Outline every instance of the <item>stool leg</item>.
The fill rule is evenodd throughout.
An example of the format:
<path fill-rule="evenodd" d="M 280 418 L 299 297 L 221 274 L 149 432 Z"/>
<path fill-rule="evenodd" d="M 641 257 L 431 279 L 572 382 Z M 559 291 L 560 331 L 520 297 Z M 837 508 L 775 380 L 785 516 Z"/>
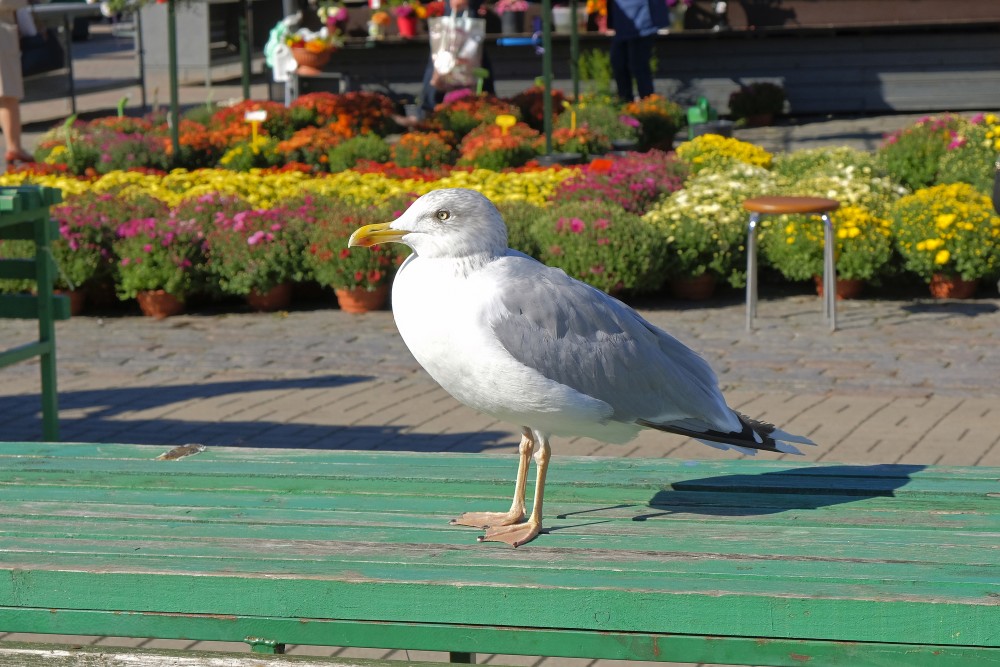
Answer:
<path fill-rule="evenodd" d="M 746 328 L 748 332 L 753 330 L 753 323 L 757 313 L 757 264 L 756 231 L 760 216 L 758 213 L 752 213 L 748 224 L 747 251 L 746 305 Z"/>
<path fill-rule="evenodd" d="M 835 238 L 831 216 L 825 213 L 821 216 L 824 226 L 824 317 L 828 321 L 831 331 L 836 331 L 836 281 L 835 254 Z"/>

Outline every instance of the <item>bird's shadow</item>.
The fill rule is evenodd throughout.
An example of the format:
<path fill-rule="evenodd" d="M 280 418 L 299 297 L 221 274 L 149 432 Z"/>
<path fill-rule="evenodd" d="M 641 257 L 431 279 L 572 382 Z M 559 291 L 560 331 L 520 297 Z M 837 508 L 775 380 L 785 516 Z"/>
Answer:
<path fill-rule="evenodd" d="M 899 489 L 908 484 L 912 475 L 924 469 L 922 465 L 878 464 L 874 465 L 838 465 L 797 467 L 754 474 L 729 474 L 675 482 L 667 489 L 657 491 L 647 504 L 652 511 L 632 517 L 632 521 L 643 521 L 680 513 L 713 516 L 755 516 L 773 514 L 791 510 L 811 510 L 878 497 L 893 497 Z"/>

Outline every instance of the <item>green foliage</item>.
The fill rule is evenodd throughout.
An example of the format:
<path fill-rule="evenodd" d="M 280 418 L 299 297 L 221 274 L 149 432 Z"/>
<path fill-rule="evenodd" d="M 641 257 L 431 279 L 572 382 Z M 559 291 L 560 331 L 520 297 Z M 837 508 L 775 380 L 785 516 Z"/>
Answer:
<path fill-rule="evenodd" d="M 392 160 L 399 167 L 437 168 L 450 163 L 454 160 L 455 148 L 442 133 L 409 132 L 403 135 L 392 148 Z"/>
<path fill-rule="evenodd" d="M 641 150 L 647 150 L 653 149 L 668 150 L 672 148 L 674 138 L 680 128 L 684 123 L 684 111 L 681 106 L 659 95 L 653 94 L 643 98 L 626 104 L 623 110 L 626 115 L 638 121 L 639 125 L 638 131 Z"/>
<path fill-rule="evenodd" d="M 608 293 L 654 291 L 663 285 L 663 261 L 666 248 L 664 236 L 655 226 L 646 223 L 639 217 L 614 204 L 591 202 L 574 202 L 565 204 L 557 204 L 545 210 L 531 228 L 542 262 L 563 269 L 569 275 Z"/>
<path fill-rule="evenodd" d="M 595 96 L 584 98 L 577 104 L 560 115 L 556 123 L 556 128 L 567 128 L 571 126 L 574 112 L 577 127 L 585 127 L 594 132 L 607 137 L 610 141 L 621 140 L 634 140 L 638 138 L 637 130 L 639 123 L 634 120 L 632 125 L 627 123 L 620 107 L 616 102 L 609 98 Z"/>
<path fill-rule="evenodd" d="M 240 211 L 231 216 L 216 216 L 215 224 L 207 236 L 207 255 L 209 275 L 215 278 L 222 294 L 246 295 L 252 292 L 263 293 L 281 284 L 302 278 L 302 254 L 305 242 L 305 223 L 313 221 L 308 216 L 310 207 L 306 203 L 300 206 L 282 206 L 266 210 L 262 209 Z"/>
<path fill-rule="evenodd" d="M 539 154 L 542 147 L 540 134 L 523 123 L 518 123 L 505 132 L 497 125 L 483 125 L 470 132 L 462 141 L 459 147 L 460 156 L 457 162 L 458 166 L 468 166 L 499 171 L 503 169 L 522 166 Z"/>
<path fill-rule="evenodd" d="M 771 192 L 776 188 L 772 175 L 762 168 L 736 161 L 723 170 L 705 170 L 689 179 L 684 188 L 673 193 L 645 215 L 644 220 L 658 228 L 669 243 L 665 256 L 667 277 L 696 277 L 707 270 L 737 288 L 745 283 L 746 256 L 744 243 L 748 215 L 742 205 L 746 199 Z"/>
<path fill-rule="evenodd" d="M 264 168 L 276 166 L 282 161 L 281 157 L 277 150 L 278 139 L 259 135 L 257 139 L 239 143 L 230 148 L 219 160 L 219 166 L 232 171 L 247 171 L 253 168 Z"/>
<path fill-rule="evenodd" d="M 170 160 L 168 155 L 164 152 L 162 139 L 156 136 L 142 133 L 109 135 L 105 133 L 92 136 L 91 141 L 99 142 L 100 158 L 95 168 L 98 173 L 105 174 L 116 171 L 129 169 L 135 165 L 143 165 L 149 168 L 165 171 L 170 168 Z"/>
<path fill-rule="evenodd" d="M 184 111 L 181 115 L 181 120 L 188 120 L 203 125 L 208 125 L 211 121 L 214 114 L 218 111 L 218 107 L 214 104 L 210 103 L 209 104 L 194 106 Z"/>
<path fill-rule="evenodd" d="M 893 252 L 889 222 L 885 219 L 874 217 L 869 210 L 861 207 L 851 206 L 839 209 L 832 214 L 835 232 L 835 253 L 838 278 L 877 282 L 888 268 Z M 762 250 L 767 261 L 790 280 L 806 280 L 823 274 L 825 237 L 823 223 L 819 217 L 795 215 L 777 217 L 765 236 Z"/>
<path fill-rule="evenodd" d="M 52 253 L 57 265 L 56 286 L 65 289 L 76 289 L 92 283 L 111 281 L 116 266 L 113 245 L 119 226 L 125 221 L 136 218 L 155 217 L 165 217 L 168 209 L 161 201 L 144 194 L 125 196 L 88 192 L 71 198 L 67 203 L 51 208 L 51 217 L 59 226 L 59 237 L 52 242 Z"/>
<path fill-rule="evenodd" d="M 965 280 L 993 277 L 1000 271 L 1000 218 L 995 214 L 991 199 L 968 184 L 945 184 L 922 189 L 897 201 L 891 209 L 891 219 L 897 248 L 904 260 L 906 268 L 929 282 L 935 273 L 961 277 Z"/>
<path fill-rule="evenodd" d="M 362 160 L 380 163 L 386 163 L 391 157 L 391 149 L 383 138 L 375 134 L 363 134 L 346 140 L 331 149 L 328 154 L 328 166 L 331 172 L 336 173 L 350 169 Z"/>
<path fill-rule="evenodd" d="M 33 241 L 23 240 L 0 240 L 0 259 L 34 259 L 36 255 L 35 245 Z M 35 288 L 35 280 L 28 280 L 0 279 L 0 294 L 13 294 L 29 292 Z"/>
<path fill-rule="evenodd" d="M 962 135 L 951 142 L 946 152 L 941 156 L 937 178 L 938 184 L 957 183 L 968 183 L 984 195 L 992 192 L 995 168 L 994 164 L 998 154 L 994 145 L 996 129 L 988 124 L 982 123 L 970 124 Z"/>
<path fill-rule="evenodd" d="M 609 51 L 605 49 L 591 49 L 580 54 L 579 61 L 579 75 L 581 82 L 586 83 L 586 94 L 610 96 L 612 92 L 613 73 L 611 68 Z"/>
<path fill-rule="evenodd" d="M 816 175 L 853 178 L 885 177 L 887 173 L 883 166 L 873 153 L 845 146 L 835 146 L 798 150 L 774 155 L 771 169 L 776 176 L 790 180 L 810 178 Z"/>
<path fill-rule="evenodd" d="M 954 136 L 967 127 L 968 123 L 961 117 L 950 114 L 939 116 L 933 116 L 922 119 L 914 124 L 888 136 L 878 150 L 877 155 L 891 177 L 911 190 L 917 190 L 937 183 L 941 160 L 948 150 Z"/>
<path fill-rule="evenodd" d="M 140 291 L 163 290 L 181 299 L 203 287 L 204 251 L 204 233 L 195 221 L 178 219 L 172 215 L 166 218 L 148 218 L 131 220 L 120 228 L 120 235 L 114 244 L 115 255 L 119 258 L 117 281 L 117 291 L 121 299 L 134 298 Z"/>
<path fill-rule="evenodd" d="M 493 125 L 499 115 L 511 115 L 521 121 L 521 109 L 515 104 L 488 94 L 478 95 L 469 92 L 452 98 L 452 94 L 446 95 L 446 100 L 435 109 L 431 122 L 444 130 L 452 133 L 457 140 L 461 140 L 474 129 L 486 125 Z"/>
<path fill-rule="evenodd" d="M 542 208 L 528 202 L 512 200 L 497 202 L 497 206 L 507 226 L 509 247 L 534 257 L 540 257 L 540 249 L 536 240 L 532 233 L 532 227 L 544 213 Z"/>
<path fill-rule="evenodd" d="M 389 206 L 381 207 L 358 205 L 343 199 L 332 197 L 315 197 L 312 202 L 314 222 L 306 227 L 306 249 L 304 253 L 304 264 L 311 277 L 320 284 L 337 288 L 351 288 L 360 287 L 370 290 L 388 284 L 405 255 L 404 247 L 397 244 L 376 245 L 368 248 L 360 247 L 348 248 L 348 241 L 352 233 L 361 226 L 385 221 L 399 202 L 391 202 Z"/>

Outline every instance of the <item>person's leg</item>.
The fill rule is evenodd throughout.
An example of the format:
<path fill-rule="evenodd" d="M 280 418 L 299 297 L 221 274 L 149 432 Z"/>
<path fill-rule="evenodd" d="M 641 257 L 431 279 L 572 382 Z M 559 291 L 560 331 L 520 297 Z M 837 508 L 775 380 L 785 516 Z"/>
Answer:
<path fill-rule="evenodd" d="M 641 99 L 654 93 L 653 75 L 650 63 L 655 39 L 655 35 L 651 35 L 631 40 L 630 45 L 629 58 L 632 72 L 636 81 L 638 95 Z"/>
<path fill-rule="evenodd" d="M 610 62 L 613 74 L 616 82 L 618 95 L 623 102 L 631 102 L 633 98 L 632 95 L 632 75 L 630 70 L 629 53 L 629 45 L 632 40 L 623 40 L 613 39 L 611 43 L 610 52 Z"/>
<path fill-rule="evenodd" d="M 19 101 L 16 97 L 0 96 L 0 131 L 4 136 L 8 155 L 14 154 L 22 159 L 26 154 L 21 145 L 21 125 Z"/>
<path fill-rule="evenodd" d="M 433 112 L 435 107 L 440 101 L 437 91 L 431 83 L 432 78 L 434 73 L 433 62 L 429 60 L 425 69 L 421 94 L 421 107 L 427 112 Z"/>

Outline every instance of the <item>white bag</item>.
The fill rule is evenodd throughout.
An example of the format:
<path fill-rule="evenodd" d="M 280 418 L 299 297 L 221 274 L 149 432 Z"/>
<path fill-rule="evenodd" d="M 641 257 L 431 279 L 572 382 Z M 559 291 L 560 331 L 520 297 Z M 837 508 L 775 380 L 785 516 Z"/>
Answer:
<path fill-rule="evenodd" d="M 472 18 L 464 14 L 459 16 L 445 16 L 428 18 L 432 63 L 441 83 L 448 88 L 472 87 L 476 83 L 475 69 L 481 66 L 486 25 L 485 19 Z"/>

